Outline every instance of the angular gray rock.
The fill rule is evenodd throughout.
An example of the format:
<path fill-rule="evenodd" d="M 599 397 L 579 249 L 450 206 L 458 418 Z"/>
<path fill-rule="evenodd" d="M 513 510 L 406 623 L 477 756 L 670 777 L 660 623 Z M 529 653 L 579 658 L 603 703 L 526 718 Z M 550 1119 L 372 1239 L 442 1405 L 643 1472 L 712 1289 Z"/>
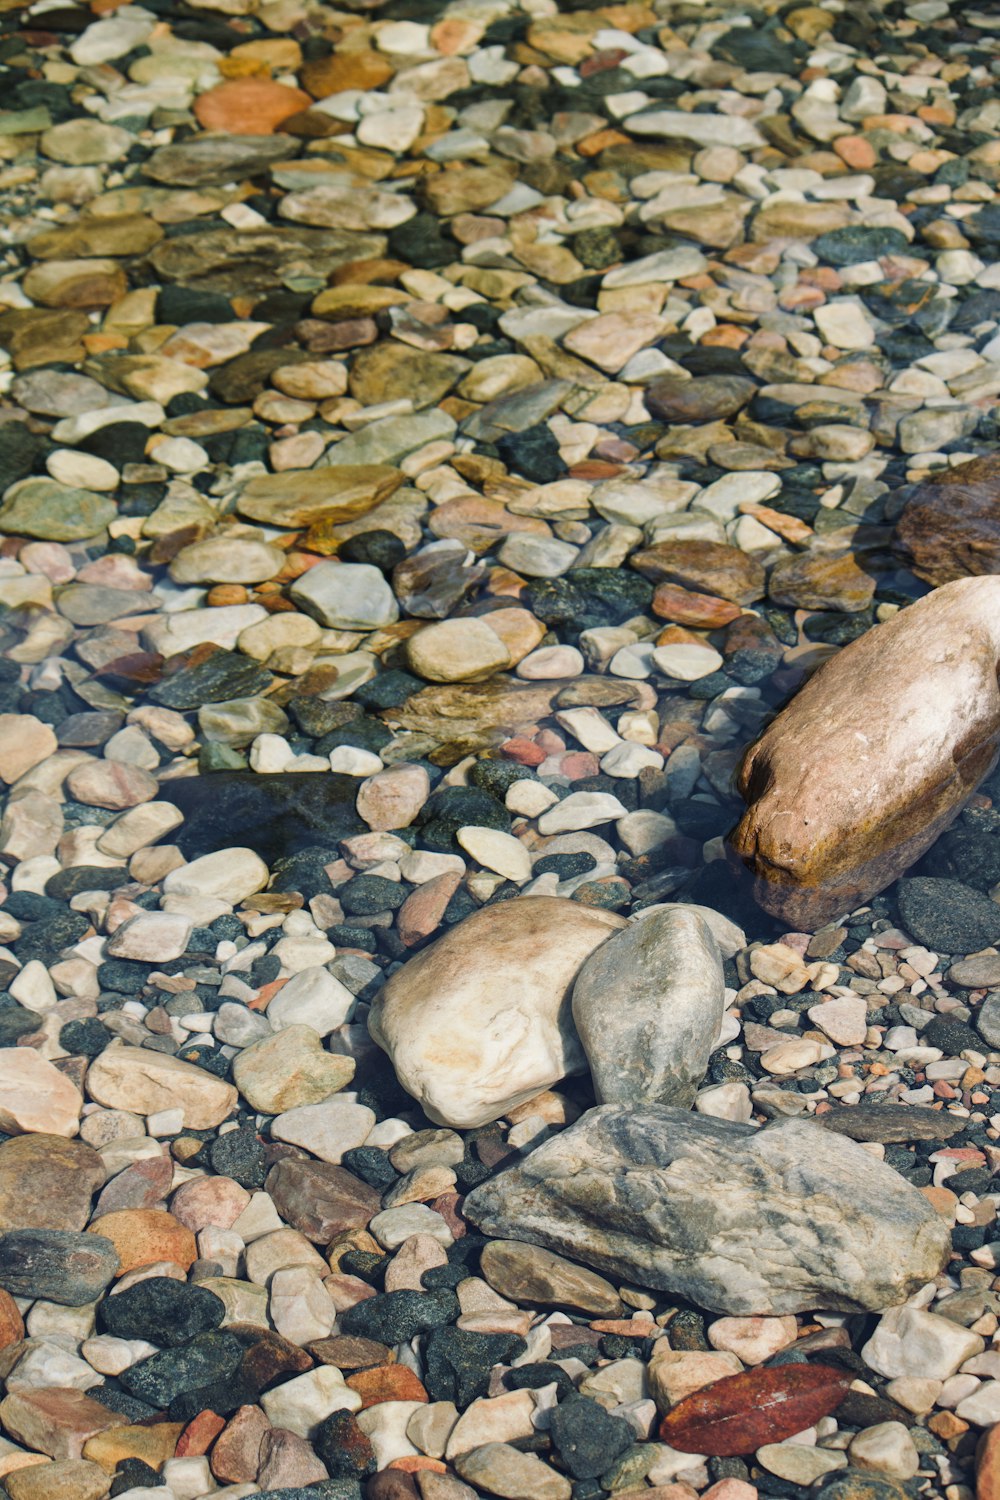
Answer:
<path fill-rule="evenodd" d="M 710 1053 L 719 1035 L 725 1007 L 725 983 L 719 949 L 708 923 L 693 909 L 677 906 L 657 912 L 612 936 L 585 960 L 575 980 L 572 1001 L 574 1023 L 590 1064 L 597 1102 L 655 1102 L 689 1107 L 707 1069 Z"/>
<path fill-rule="evenodd" d="M 862 1148 L 808 1120 L 783 1118 L 759 1129 L 655 1104 L 599 1106 L 530 1154 L 523 1163 L 475 1189 L 465 1200 L 464 1214 L 488 1235 L 527 1241 L 568 1255 L 614 1277 L 678 1294 L 704 1308 L 733 1315 L 781 1315 L 815 1309 L 854 1312 L 898 1304 L 938 1273 L 950 1255 L 950 1231 L 917 1190 Z"/>

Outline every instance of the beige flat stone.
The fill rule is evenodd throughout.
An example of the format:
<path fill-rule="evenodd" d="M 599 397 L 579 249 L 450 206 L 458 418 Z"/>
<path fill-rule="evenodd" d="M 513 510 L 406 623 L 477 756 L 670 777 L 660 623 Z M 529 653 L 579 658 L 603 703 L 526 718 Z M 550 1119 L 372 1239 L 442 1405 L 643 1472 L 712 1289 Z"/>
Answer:
<path fill-rule="evenodd" d="M 66 1137 L 77 1135 L 83 1099 L 70 1079 L 32 1047 L 0 1048 L 0 1129 L 11 1135 L 40 1132 Z"/>
<path fill-rule="evenodd" d="M 91 1098 L 109 1108 L 126 1110 L 144 1116 L 166 1109 L 183 1109 L 183 1124 L 190 1129 L 209 1129 L 219 1125 L 236 1105 L 238 1093 L 233 1086 L 198 1067 L 167 1054 L 113 1042 L 90 1066 L 87 1076 L 87 1091 Z"/>

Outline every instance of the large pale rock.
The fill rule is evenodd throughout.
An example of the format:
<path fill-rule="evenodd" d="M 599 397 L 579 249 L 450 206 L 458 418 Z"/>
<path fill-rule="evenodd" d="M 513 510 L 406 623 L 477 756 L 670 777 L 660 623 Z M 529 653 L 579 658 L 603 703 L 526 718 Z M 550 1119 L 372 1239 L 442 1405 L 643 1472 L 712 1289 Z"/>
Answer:
<path fill-rule="evenodd" d="M 638 1101 L 688 1106 L 692 1103 L 719 1034 L 725 1010 L 725 983 L 719 950 L 708 924 L 695 911 L 676 906 L 633 924 L 601 946 L 584 962 L 575 982 L 572 999 L 573 1018 L 590 1065 L 596 1097 L 600 1103 Z"/>
<path fill-rule="evenodd" d="M 745 754 L 737 785 L 749 807 L 729 839 L 731 859 L 752 871 L 756 901 L 794 929 L 811 931 L 868 900 L 911 866 L 954 819 L 996 762 L 1000 743 L 1000 689 L 996 673 L 1000 651 L 1000 578 L 984 577 L 953 581 L 867 633 L 823 665 Z"/>
<path fill-rule="evenodd" d="M 62 1137 L 72 1137 L 77 1134 L 83 1101 L 78 1090 L 69 1079 L 37 1051 L 28 1047 L 0 1048 L 0 1130 L 10 1135 L 41 1132 Z"/>
<path fill-rule="evenodd" d="M 625 925 L 623 917 L 556 897 L 530 897 L 483 908 L 403 965 L 376 996 L 369 1018 L 370 1035 L 391 1057 L 400 1082 L 435 1122 L 465 1128 L 486 1124 L 586 1064 L 572 1021 L 569 992 L 582 961 L 612 933 Z"/>
<path fill-rule="evenodd" d="M 757 1129 L 656 1104 L 602 1105 L 531 1153 L 522 1164 L 473 1190 L 462 1212 L 487 1234 L 524 1240 L 564 1253 L 614 1277 L 678 1294 L 704 1308 L 731 1314 L 780 1315 L 820 1308 L 842 1311 L 873 1310 L 903 1301 L 940 1270 L 950 1254 L 950 1232 L 917 1189 L 853 1142 L 831 1141 L 827 1132 L 810 1120 L 784 1118 Z"/>

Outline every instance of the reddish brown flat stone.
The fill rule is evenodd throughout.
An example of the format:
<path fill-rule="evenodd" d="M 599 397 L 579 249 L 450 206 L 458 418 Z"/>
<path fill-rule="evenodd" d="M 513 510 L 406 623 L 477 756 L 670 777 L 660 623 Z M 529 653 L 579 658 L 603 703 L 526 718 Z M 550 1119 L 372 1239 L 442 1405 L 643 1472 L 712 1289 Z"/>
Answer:
<path fill-rule="evenodd" d="M 338 1335 L 329 1338 L 316 1341 L 308 1345 L 309 1352 L 321 1363 L 334 1365 L 343 1370 L 362 1370 L 387 1363 L 392 1351 L 384 1344 L 358 1336 Z"/>
<path fill-rule="evenodd" d="M 750 869 L 756 901 L 796 931 L 808 933 L 869 900 L 911 866 L 954 819 L 996 762 L 1000 740 L 1000 694 L 997 677 L 1000 637 L 1000 579 L 970 578 L 948 584 L 855 641 L 821 667 L 746 753 L 736 784 L 748 807 L 728 841 L 732 863 Z"/>
<path fill-rule="evenodd" d="M 896 538 L 918 576 L 935 585 L 969 575 L 1000 573 L 1000 455 L 990 454 L 946 470 L 916 487 L 897 522 Z"/>
<path fill-rule="evenodd" d="M 203 129 L 241 135 L 271 135 L 284 120 L 308 108 L 313 101 L 308 93 L 262 78 L 229 79 L 202 94 L 195 101 L 194 112 Z"/>
<path fill-rule="evenodd" d="M 362 1396 L 362 1410 L 386 1401 L 410 1401 L 427 1402 L 429 1398 L 423 1383 L 410 1368 L 399 1363 L 358 1371 L 347 1377 L 345 1384 Z"/>

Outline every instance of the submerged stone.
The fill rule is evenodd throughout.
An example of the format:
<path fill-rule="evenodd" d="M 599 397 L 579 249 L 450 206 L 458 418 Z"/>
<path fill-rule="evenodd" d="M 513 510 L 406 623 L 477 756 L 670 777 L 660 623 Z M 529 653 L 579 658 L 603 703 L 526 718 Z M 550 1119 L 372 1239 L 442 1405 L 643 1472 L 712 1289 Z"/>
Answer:
<path fill-rule="evenodd" d="M 819 1308 L 848 1312 L 877 1309 L 903 1301 L 940 1270 L 950 1254 L 950 1231 L 919 1191 L 859 1146 L 805 1119 L 780 1119 L 759 1129 L 655 1104 L 601 1105 L 530 1154 L 522 1164 L 477 1187 L 466 1199 L 464 1213 L 487 1234 L 528 1241 L 567 1254 L 605 1273 L 676 1294 L 714 1312 L 777 1315 Z"/>

